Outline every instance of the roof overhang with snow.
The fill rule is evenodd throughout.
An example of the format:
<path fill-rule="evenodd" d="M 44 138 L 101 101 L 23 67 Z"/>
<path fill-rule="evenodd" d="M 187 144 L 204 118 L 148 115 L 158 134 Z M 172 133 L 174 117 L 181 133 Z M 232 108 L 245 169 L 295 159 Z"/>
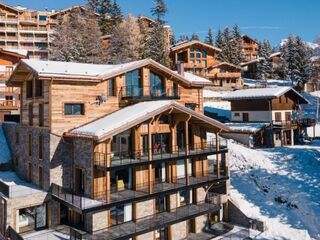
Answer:
<path fill-rule="evenodd" d="M 276 87 L 274 88 L 263 88 L 247 89 L 234 91 L 221 98 L 223 99 L 221 100 L 232 101 L 242 100 L 263 99 L 274 99 L 288 93 L 292 94 L 292 98 L 297 98 L 299 103 L 302 104 L 307 104 L 310 102 L 299 93 L 297 91 L 290 87 Z"/>
<path fill-rule="evenodd" d="M 189 87 L 201 87 L 212 84 L 207 81 L 199 81 L 199 79 L 187 78 L 151 59 L 146 59 L 118 65 L 109 65 L 89 64 L 68 62 L 50 61 L 44 61 L 25 59 L 18 64 L 8 81 L 8 85 L 14 85 L 15 83 L 23 81 L 21 75 L 26 75 L 30 74 L 35 75 L 40 79 L 47 80 L 58 80 L 84 82 L 98 83 L 127 73 L 128 72 L 141 68 L 146 67 L 157 70 L 164 75 L 176 80 Z"/>
<path fill-rule="evenodd" d="M 243 123 L 233 122 L 231 123 L 226 123 L 225 125 L 229 127 L 230 131 L 230 133 L 241 133 L 250 134 L 254 134 L 258 133 L 263 130 L 268 126 L 271 124 L 267 123 Z"/>
<path fill-rule="evenodd" d="M 171 52 L 174 52 L 179 51 L 183 49 L 188 48 L 192 46 L 199 46 L 203 47 L 207 49 L 209 49 L 216 52 L 221 52 L 222 50 L 206 43 L 197 40 L 193 40 L 188 42 L 183 42 L 179 44 L 171 46 Z"/>
<path fill-rule="evenodd" d="M 209 66 L 207 69 L 211 69 L 220 68 L 224 66 L 227 66 L 238 70 L 242 70 L 242 67 L 226 62 L 220 62 L 220 63 Z"/>
<path fill-rule="evenodd" d="M 80 137 L 91 138 L 96 141 L 100 142 L 110 138 L 150 119 L 162 113 L 169 112 L 172 114 L 187 114 L 190 118 L 190 122 L 201 123 L 202 126 L 208 129 L 219 132 L 228 132 L 229 128 L 223 124 L 198 112 L 192 110 L 174 101 L 164 100 L 166 101 L 155 101 L 143 102 L 123 108 L 113 113 L 107 115 L 96 120 L 74 129 L 68 132 L 64 133 L 64 137 Z"/>

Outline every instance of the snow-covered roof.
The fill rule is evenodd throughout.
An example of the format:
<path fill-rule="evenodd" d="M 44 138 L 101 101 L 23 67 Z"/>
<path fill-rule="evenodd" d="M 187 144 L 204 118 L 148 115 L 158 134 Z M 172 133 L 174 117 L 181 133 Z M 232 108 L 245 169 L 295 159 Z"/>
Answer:
<path fill-rule="evenodd" d="M 111 137 L 124 131 L 157 115 L 168 110 L 172 109 L 176 109 L 181 112 L 185 112 L 191 115 L 191 116 L 199 119 L 210 125 L 212 125 L 223 130 L 228 131 L 228 128 L 223 124 L 202 114 L 196 112 L 190 109 L 185 107 L 175 101 L 167 100 L 161 101 L 151 101 L 138 103 L 121 109 L 113 113 L 106 115 L 106 116 L 94 121 L 72 130 L 65 135 L 79 135 L 91 137 L 95 138 L 96 140 L 105 139 Z"/>
<path fill-rule="evenodd" d="M 308 103 L 308 101 L 300 94 L 297 91 L 290 87 L 276 87 L 272 88 L 261 88 L 249 89 L 239 90 L 231 92 L 221 99 L 231 101 L 235 100 L 239 100 L 258 99 L 270 99 L 277 98 L 290 91 L 291 91 L 302 100 L 302 102 Z"/>
<path fill-rule="evenodd" d="M 208 80 L 201 79 L 197 77 L 193 77 L 189 75 L 185 77 L 170 69 L 162 65 L 151 59 L 146 59 L 122 64 L 114 65 L 110 65 L 78 63 L 71 62 L 53 61 L 45 61 L 30 59 L 23 59 L 18 65 L 12 75 L 8 82 L 14 79 L 15 72 L 19 69 L 20 66 L 24 66 L 32 70 L 37 73 L 39 77 L 45 78 L 49 78 L 53 77 L 58 78 L 68 78 L 79 81 L 81 80 L 102 81 L 113 78 L 122 74 L 147 66 L 151 66 L 165 73 L 174 77 L 180 81 L 187 85 L 194 86 L 201 86 L 209 84 Z"/>
<path fill-rule="evenodd" d="M 184 77 L 194 84 L 213 85 L 211 81 L 207 79 L 196 75 L 188 72 L 184 72 Z M 175 72 L 178 74 L 178 73 L 176 70 Z"/>
<path fill-rule="evenodd" d="M 245 66 L 259 62 L 262 60 L 264 60 L 264 57 L 259 57 L 257 58 L 247 62 L 244 62 L 240 64 L 242 66 L 240 67 L 245 67 Z"/>
<path fill-rule="evenodd" d="M 270 58 L 277 56 L 280 56 L 281 54 L 281 52 L 274 52 L 276 53 L 272 53 L 270 56 Z"/>
<path fill-rule="evenodd" d="M 15 172 L 11 171 L 4 171 L 6 172 L 1 171 L 0 174 L 0 181 L 4 184 L 8 186 L 9 190 L 8 195 L 6 195 L 6 197 L 11 198 L 23 197 L 24 196 L 30 195 L 43 193 L 44 194 L 48 194 L 44 191 L 40 189 L 32 184 L 26 182 L 18 177 Z"/>
<path fill-rule="evenodd" d="M 20 55 L 27 56 L 28 54 L 28 50 L 22 49 L 17 49 L 3 48 L 3 50 L 8 52 L 15 53 Z"/>
<path fill-rule="evenodd" d="M 199 45 L 201 45 L 207 48 L 211 49 L 215 51 L 221 52 L 222 50 L 211 45 L 200 41 L 198 40 L 193 40 L 191 41 L 178 43 L 178 44 L 171 46 L 171 50 L 174 51 L 187 47 L 198 44 Z"/>
<path fill-rule="evenodd" d="M 230 129 L 231 132 L 249 133 L 256 133 L 260 131 L 265 128 L 268 124 L 266 123 L 239 123 L 233 122 L 231 123 L 225 123 Z"/>
<path fill-rule="evenodd" d="M 232 67 L 234 68 L 241 69 L 239 70 L 243 69 L 239 66 L 226 62 L 221 62 L 216 64 L 215 64 L 208 67 L 207 69 L 212 69 L 223 66 L 223 65 L 227 65 Z"/>

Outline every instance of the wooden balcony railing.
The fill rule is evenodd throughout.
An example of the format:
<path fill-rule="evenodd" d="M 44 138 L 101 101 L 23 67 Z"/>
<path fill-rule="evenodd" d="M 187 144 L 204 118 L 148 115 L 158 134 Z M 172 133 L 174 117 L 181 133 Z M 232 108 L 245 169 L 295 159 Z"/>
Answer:
<path fill-rule="evenodd" d="M 215 76 L 217 78 L 239 78 L 241 77 L 241 73 L 226 72 L 224 73 L 216 73 Z"/>
<path fill-rule="evenodd" d="M 161 88 L 145 87 L 131 86 L 127 86 L 122 88 L 121 88 L 120 92 L 123 99 L 136 99 L 134 100 L 143 99 L 151 99 L 155 100 L 160 99 L 158 100 L 171 99 L 180 99 L 180 97 L 179 90 L 174 88 Z"/>
<path fill-rule="evenodd" d="M 0 100 L 0 109 L 4 110 L 5 109 L 18 109 L 20 106 L 20 101 L 16 100 Z"/>
<path fill-rule="evenodd" d="M 294 128 L 298 126 L 298 124 L 297 120 L 274 120 L 273 123 L 273 127 L 275 127 L 287 129 Z"/>

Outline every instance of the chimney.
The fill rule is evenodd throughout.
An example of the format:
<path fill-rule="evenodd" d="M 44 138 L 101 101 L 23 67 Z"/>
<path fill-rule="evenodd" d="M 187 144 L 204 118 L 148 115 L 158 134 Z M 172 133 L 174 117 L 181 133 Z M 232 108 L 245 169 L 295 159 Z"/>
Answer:
<path fill-rule="evenodd" d="M 185 76 L 184 63 L 178 63 L 177 66 L 177 70 L 178 74 L 179 74 L 184 77 Z"/>

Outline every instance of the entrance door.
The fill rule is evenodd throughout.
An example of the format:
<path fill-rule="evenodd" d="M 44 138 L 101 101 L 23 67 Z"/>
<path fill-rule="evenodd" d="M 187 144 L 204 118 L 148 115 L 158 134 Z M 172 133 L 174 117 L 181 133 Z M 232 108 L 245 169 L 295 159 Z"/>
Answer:
<path fill-rule="evenodd" d="M 243 118 L 243 122 L 249 122 L 249 113 L 244 113 L 242 114 Z"/>
<path fill-rule="evenodd" d="M 63 225 L 68 225 L 69 223 L 69 211 L 68 207 L 64 206 L 66 205 L 60 204 L 60 224 Z"/>
<path fill-rule="evenodd" d="M 84 194 L 85 189 L 85 185 L 84 178 L 85 180 L 84 170 L 80 168 L 76 168 L 75 171 L 75 189 L 76 193 L 82 194 L 83 192 Z"/>
<path fill-rule="evenodd" d="M 36 215 L 35 224 L 35 229 L 38 230 L 46 228 L 47 224 L 46 206 L 47 205 L 42 205 L 37 207 L 36 208 L 36 212 L 35 210 Z"/>

